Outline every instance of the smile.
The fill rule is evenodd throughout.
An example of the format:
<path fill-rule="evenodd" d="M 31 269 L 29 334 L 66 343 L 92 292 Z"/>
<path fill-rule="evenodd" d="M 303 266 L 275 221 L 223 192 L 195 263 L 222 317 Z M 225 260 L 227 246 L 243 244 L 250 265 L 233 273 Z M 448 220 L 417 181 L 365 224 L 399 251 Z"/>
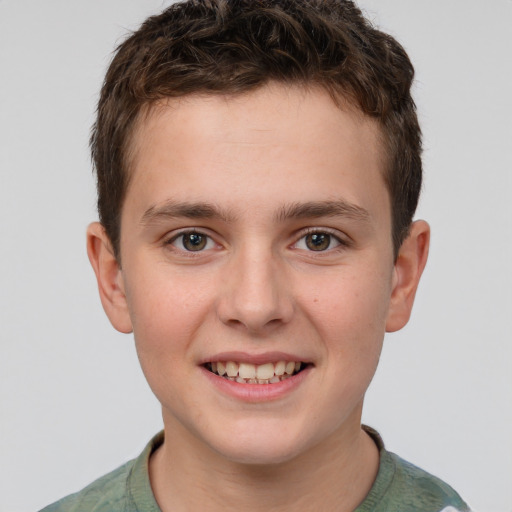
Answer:
<path fill-rule="evenodd" d="M 306 367 L 306 363 L 290 361 L 283 361 L 271 362 L 259 365 L 247 363 L 239 363 L 232 361 L 219 361 L 207 363 L 205 366 L 211 372 L 228 380 L 237 382 L 243 384 L 274 384 L 285 380 L 300 372 Z"/>

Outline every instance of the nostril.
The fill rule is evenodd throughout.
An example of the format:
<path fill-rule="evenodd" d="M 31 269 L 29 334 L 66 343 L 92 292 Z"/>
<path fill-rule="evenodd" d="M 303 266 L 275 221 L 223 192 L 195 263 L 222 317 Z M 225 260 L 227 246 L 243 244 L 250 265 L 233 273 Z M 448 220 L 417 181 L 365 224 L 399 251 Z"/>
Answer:
<path fill-rule="evenodd" d="M 266 259 L 263 263 L 251 258 L 250 265 L 241 264 L 241 268 L 233 269 L 225 278 L 222 286 L 225 292 L 220 294 L 216 309 L 218 318 L 225 324 L 235 328 L 243 328 L 252 333 L 266 332 L 290 321 L 293 315 L 293 301 L 288 292 L 290 288 L 281 283 L 281 278 L 268 268 L 269 263 Z"/>

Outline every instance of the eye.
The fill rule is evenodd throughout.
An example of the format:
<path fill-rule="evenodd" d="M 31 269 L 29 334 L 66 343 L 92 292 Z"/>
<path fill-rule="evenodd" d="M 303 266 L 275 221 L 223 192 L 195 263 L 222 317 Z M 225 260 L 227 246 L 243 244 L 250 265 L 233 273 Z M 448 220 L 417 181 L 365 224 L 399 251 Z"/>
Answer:
<path fill-rule="evenodd" d="M 325 231 L 315 231 L 306 234 L 295 243 L 295 248 L 311 251 L 320 252 L 331 250 L 343 244 L 342 243 L 339 238 Z"/>
<path fill-rule="evenodd" d="M 172 238 L 168 243 L 170 245 L 180 250 L 191 252 L 197 252 L 214 248 L 216 243 L 208 236 L 202 233 L 194 231 L 183 232 Z"/>

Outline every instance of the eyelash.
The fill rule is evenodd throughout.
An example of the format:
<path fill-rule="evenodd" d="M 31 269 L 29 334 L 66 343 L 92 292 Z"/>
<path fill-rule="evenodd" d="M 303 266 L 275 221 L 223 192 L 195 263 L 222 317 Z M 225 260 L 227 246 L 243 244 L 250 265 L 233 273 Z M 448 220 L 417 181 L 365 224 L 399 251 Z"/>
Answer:
<path fill-rule="evenodd" d="M 298 248 L 298 244 L 307 237 L 311 235 L 325 235 L 329 236 L 329 246 L 333 240 L 338 244 L 334 247 L 325 249 L 325 250 L 301 249 L 312 253 L 316 253 L 319 255 L 327 253 L 331 253 L 334 251 L 338 251 L 343 250 L 350 246 L 350 242 L 346 239 L 343 238 L 338 234 L 339 233 L 327 228 L 308 228 L 300 234 L 300 236 L 297 240 L 293 245 L 294 248 Z"/>
<path fill-rule="evenodd" d="M 322 254 L 323 253 L 332 253 L 333 251 L 342 250 L 350 246 L 350 242 L 348 240 L 341 238 L 338 234 L 327 228 L 309 228 L 302 232 L 301 231 L 299 238 L 292 244 L 292 248 L 306 251 L 307 252 Z M 181 231 L 165 241 L 165 246 L 174 246 L 177 251 L 192 257 L 197 253 L 201 253 L 212 248 L 207 246 L 216 243 L 210 235 L 209 235 L 197 230 L 188 230 L 186 231 Z M 325 249 L 316 250 L 312 249 L 298 247 L 299 243 L 311 235 L 327 235 L 329 238 L 329 246 L 330 246 L 334 240 L 337 244 L 335 247 L 329 247 Z M 196 251 L 187 249 L 184 247 L 185 241 L 184 236 L 196 235 L 199 237 L 203 237 L 206 239 L 205 246 Z M 182 239 L 181 248 L 175 247 L 173 244 L 181 238 Z"/>
<path fill-rule="evenodd" d="M 185 241 L 185 236 L 197 235 L 198 237 L 202 237 L 206 239 L 205 244 L 206 246 L 211 243 L 215 244 L 215 243 L 212 237 L 200 231 L 194 230 L 188 230 L 177 233 L 164 242 L 166 246 L 173 246 L 175 242 L 181 238 L 182 240 L 181 244 L 183 248 L 176 248 L 176 250 L 191 256 L 195 253 L 199 253 L 203 252 L 206 247 L 204 247 L 197 251 L 189 250 L 184 247 Z"/>

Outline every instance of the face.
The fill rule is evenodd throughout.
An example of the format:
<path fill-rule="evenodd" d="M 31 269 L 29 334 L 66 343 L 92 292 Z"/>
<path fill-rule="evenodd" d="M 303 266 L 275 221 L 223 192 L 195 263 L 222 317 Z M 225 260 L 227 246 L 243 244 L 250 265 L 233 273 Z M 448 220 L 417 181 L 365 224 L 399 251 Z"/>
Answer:
<path fill-rule="evenodd" d="M 349 107 L 339 110 L 325 92 L 273 85 L 238 97 L 200 96 L 172 100 L 153 109 L 134 135 L 133 173 L 121 215 L 121 267 L 113 271 L 120 298 L 116 307 L 105 306 L 115 327 L 126 332 L 133 329 L 140 362 L 150 386 L 162 405 L 165 429 L 230 460 L 249 463 L 283 462 L 318 448 L 336 438 L 349 437 L 359 430 L 363 397 L 376 368 L 387 324 L 391 322 L 393 294 L 399 280 L 393 261 L 390 203 L 382 175 L 382 157 L 376 125 Z"/>

